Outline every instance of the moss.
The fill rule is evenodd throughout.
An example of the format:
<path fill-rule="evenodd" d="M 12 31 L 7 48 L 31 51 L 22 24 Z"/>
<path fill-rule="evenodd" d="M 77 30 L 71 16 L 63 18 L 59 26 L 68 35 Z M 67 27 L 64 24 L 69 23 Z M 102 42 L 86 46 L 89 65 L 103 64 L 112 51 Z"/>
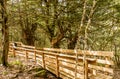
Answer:
<path fill-rule="evenodd" d="M 44 68 L 40 67 L 38 68 L 33 68 L 29 70 L 28 69 L 28 73 L 32 71 L 33 71 L 37 72 L 42 70 Z"/>
<path fill-rule="evenodd" d="M 46 75 L 46 70 L 42 70 L 37 72 L 33 75 L 36 77 L 40 77 L 38 76 L 42 77 L 45 77 Z"/>
<path fill-rule="evenodd" d="M 1 74 L 6 75 L 9 73 L 7 71 L 2 71 L 4 72 Z"/>
<path fill-rule="evenodd" d="M 21 64 L 23 63 L 18 60 L 12 62 L 9 64 L 14 65 L 20 65 L 18 66 L 23 65 Z"/>

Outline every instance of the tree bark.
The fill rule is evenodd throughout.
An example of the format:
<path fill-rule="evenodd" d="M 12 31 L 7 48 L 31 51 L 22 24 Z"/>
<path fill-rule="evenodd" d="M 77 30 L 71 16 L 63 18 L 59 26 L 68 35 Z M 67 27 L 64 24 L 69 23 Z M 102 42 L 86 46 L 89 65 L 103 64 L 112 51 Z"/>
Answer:
<path fill-rule="evenodd" d="M 29 45 L 34 46 L 35 40 L 35 32 L 37 28 L 37 24 L 35 23 L 33 24 L 30 26 L 28 26 L 32 28 L 31 29 L 27 28 L 23 29 L 25 28 L 22 28 L 22 42 L 25 44 Z"/>
<path fill-rule="evenodd" d="M 8 18 L 6 8 L 6 3 L 7 1 L 6 0 L 2 0 L 1 2 L 2 14 L 2 21 L 3 19 L 2 24 L 2 38 L 3 36 L 2 41 L 2 62 L 3 66 L 7 66 L 8 64 L 8 60 L 7 62 L 8 58 L 9 46 L 9 27 L 7 25 Z"/>

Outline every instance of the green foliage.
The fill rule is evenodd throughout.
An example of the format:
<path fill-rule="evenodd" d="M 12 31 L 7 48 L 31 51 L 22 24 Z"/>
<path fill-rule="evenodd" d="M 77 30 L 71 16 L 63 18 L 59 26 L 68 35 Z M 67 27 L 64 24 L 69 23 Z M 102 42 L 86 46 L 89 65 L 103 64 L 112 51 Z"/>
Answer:
<path fill-rule="evenodd" d="M 35 75 L 37 77 L 41 76 L 44 77 L 46 76 L 46 70 L 42 70 L 38 71 Z"/>
<path fill-rule="evenodd" d="M 8 5 L 9 11 L 8 15 L 9 17 L 9 23 L 8 23 L 10 27 L 10 40 L 13 41 L 21 41 L 23 36 L 22 33 L 22 28 L 20 22 L 20 14 L 21 14 L 22 15 L 21 18 L 23 24 L 23 28 L 31 29 L 31 28 L 30 24 L 35 23 L 37 23 L 37 28 L 35 31 L 34 37 L 35 39 L 35 46 L 40 47 L 51 47 L 52 40 L 57 39 L 59 36 L 59 34 L 63 34 L 63 37 L 57 43 L 58 47 L 64 48 L 68 48 L 68 47 L 72 41 L 73 42 L 72 44 L 76 44 L 74 39 L 78 31 L 79 26 L 80 28 L 81 17 L 82 19 L 83 6 L 83 2 L 85 1 L 73 0 L 72 1 L 62 0 L 57 2 L 53 1 L 55 0 L 47 2 L 43 0 L 28 0 L 30 1 L 24 0 L 19 1 L 21 2 L 12 3 L 14 4 L 8 3 L 11 5 Z M 120 43 L 120 37 L 119 39 L 120 31 L 119 24 L 120 20 L 119 15 L 120 15 L 119 6 L 119 0 L 96 0 L 97 2 L 93 16 L 90 18 L 92 18 L 90 26 L 88 29 L 88 36 L 87 40 L 88 44 L 87 45 L 88 49 L 93 50 L 114 50 L 114 44 L 115 40 L 119 45 Z M 87 4 L 85 17 L 84 22 L 84 27 L 81 28 L 81 37 L 83 37 L 84 39 L 85 29 L 86 25 L 89 18 L 90 11 L 93 3 L 93 0 L 87 0 Z M 28 23 L 27 25 L 27 21 L 28 19 Z M 22 12 L 20 13 L 19 15 L 19 12 Z M 74 45 L 73 46 L 74 49 Z"/>
<path fill-rule="evenodd" d="M 21 61 L 17 60 L 10 63 L 12 65 L 22 66 L 23 65 Z"/>
<path fill-rule="evenodd" d="M 8 73 L 9 72 L 5 71 L 1 73 L 4 75 L 7 75 Z"/>

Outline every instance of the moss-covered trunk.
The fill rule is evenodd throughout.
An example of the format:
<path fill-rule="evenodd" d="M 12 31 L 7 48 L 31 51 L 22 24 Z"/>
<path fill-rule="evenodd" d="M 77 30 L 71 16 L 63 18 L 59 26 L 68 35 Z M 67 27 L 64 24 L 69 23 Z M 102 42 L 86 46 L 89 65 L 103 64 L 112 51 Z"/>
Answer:
<path fill-rule="evenodd" d="M 2 15 L 2 62 L 3 66 L 7 66 L 8 62 L 7 60 L 8 60 L 9 44 L 9 27 L 7 25 L 8 18 L 6 8 L 6 3 L 7 1 L 6 0 L 2 0 L 1 3 L 1 7 L 2 13 L 1 11 Z"/>

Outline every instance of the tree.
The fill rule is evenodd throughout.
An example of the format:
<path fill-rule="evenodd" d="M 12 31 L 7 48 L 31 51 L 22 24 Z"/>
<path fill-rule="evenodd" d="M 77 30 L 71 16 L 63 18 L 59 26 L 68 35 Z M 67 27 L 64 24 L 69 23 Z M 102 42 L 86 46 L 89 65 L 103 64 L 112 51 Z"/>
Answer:
<path fill-rule="evenodd" d="M 22 31 L 21 35 L 24 36 L 22 38 L 22 42 L 25 44 L 34 46 L 35 42 L 35 32 L 37 28 L 37 24 L 35 20 L 32 19 L 37 19 L 37 15 L 36 14 L 32 15 L 34 13 L 36 13 L 32 10 L 31 10 L 32 6 L 31 8 L 29 4 L 29 1 L 25 0 L 22 0 L 18 2 L 19 6 L 18 9 L 19 7 L 19 17 L 20 19 L 19 20 Z M 20 6 L 21 6 L 21 3 L 24 3 L 23 8 L 22 10 Z M 32 11 L 33 13 L 29 12 Z M 22 14 L 23 11 L 24 14 Z M 30 18 L 33 17 L 35 18 Z"/>
<path fill-rule="evenodd" d="M 7 0 L 2 0 L 0 1 L 1 5 L 1 7 L 2 13 L 1 11 L 2 17 L 2 62 L 3 66 L 7 66 L 8 64 L 8 58 L 9 44 L 9 28 L 7 24 L 8 18 L 6 4 L 7 6 Z"/>

